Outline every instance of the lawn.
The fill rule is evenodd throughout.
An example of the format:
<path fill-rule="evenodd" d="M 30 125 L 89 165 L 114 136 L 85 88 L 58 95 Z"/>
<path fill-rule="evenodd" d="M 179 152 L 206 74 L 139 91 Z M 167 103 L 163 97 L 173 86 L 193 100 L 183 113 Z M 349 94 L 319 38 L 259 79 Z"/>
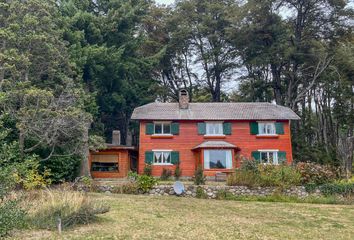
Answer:
<path fill-rule="evenodd" d="M 286 203 L 256 202 L 211 200 L 171 197 L 156 197 L 137 195 L 116 195 L 92 194 L 92 196 L 108 203 L 111 207 L 111 211 L 99 217 L 99 221 L 93 224 L 77 227 L 63 232 L 63 239 L 354 239 L 354 207 L 349 205 L 329 205 Z M 55 232 L 28 230 L 15 233 L 12 239 L 61 239 Z"/>

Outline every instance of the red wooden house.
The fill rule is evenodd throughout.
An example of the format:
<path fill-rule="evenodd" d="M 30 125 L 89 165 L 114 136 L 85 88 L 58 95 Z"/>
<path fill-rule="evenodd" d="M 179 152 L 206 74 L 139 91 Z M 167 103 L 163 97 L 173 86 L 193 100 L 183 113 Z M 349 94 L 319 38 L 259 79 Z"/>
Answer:
<path fill-rule="evenodd" d="M 136 108 L 132 115 L 132 119 L 139 120 L 140 124 L 138 170 L 141 174 L 146 164 L 152 164 L 152 174 L 159 177 L 164 167 L 173 170 L 178 163 L 182 171 L 182 176 L 193 176 L 198 164 L 202 166 L 206 176 L 213 176 L 218 172 L 230 172 L 240 165 L 241 157 L 253 158 L 263 163 L 269 163 L 278 164 L 282 162 L 292 163 L 292 152 L 290 128 L 290 121 L 300 119 L 290 108 L 268 103 L 190 103 L 187 90 L 180 90 L 179 103 L 152 103 Z"/>

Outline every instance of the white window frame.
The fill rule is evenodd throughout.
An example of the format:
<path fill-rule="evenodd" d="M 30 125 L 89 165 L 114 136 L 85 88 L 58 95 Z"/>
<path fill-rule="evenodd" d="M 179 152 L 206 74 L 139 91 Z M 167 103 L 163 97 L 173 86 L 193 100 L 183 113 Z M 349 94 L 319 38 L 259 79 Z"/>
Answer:
<path fill-rule="evenodd" d="M 158 149 L 154 149 L 156 150 L 152 150 L 153 154 L 153 161 L 152 165 L 162 165 L 166 166 L 173 165 L 171 162 L 171 154 L 172 150 Z M 170 155 L 170 163 L 155 163 L 155 153 L 169 153 Z"/>
<path fill-rule="evenodd" d="M 162 136 L 160 135 L 167 136 L 172 136 L 172 122 L 168 121 L 155 121 L 157 122 L 153 122 L 154 126 L 154 131 L 153 135 Z M 162 133 L 156 133 L 155 128 L 156 124 L 161 124 L 162 126 Z M 165 124 L 169 124 L 170 126 L 170 133 L 164 133 L 164 129 L 163 125 Z"/>
<path fill-rule="evenodd" d="M 275 122 L 273 121 L 259 121 L 258 124 L 258 134 L 256 135 L 263 136 L 277 136 Z M 274 133 L 261 133 L 261 129 L 263 129 L 262 126 L 264 125 L 268 125 L 271 124 L 274 131 Z"/>
<path fill-rule="evenodd" d="M 203 168 L 206 170 L 217 170 L 221 171 L 224 170 L 228 170 L 233 169 L 233 157 L 232 150 L 230 149 L 204 149 L 203 152 Z M 230 165 L 228 169 L 227 166 L 223 169 L 223 168 L 206 168 L 206 162 L 208 157 L 206 153 L 208 151 L 226 151 L 230 153 L 229 157 L 232 158 L 228 160 L 231 160 L 231 167 Z M 226 164 L 227 165 L 227 161 Z M 210 163 L 210 160 L 209 161 Z M 210 164 L 209 165 L 210 167 Z"/>
<path fill-rule="evenodd" d="M 205 127 L 205 136 L 225 136 L 223 132 L 223 122 L 221 121 L 208 121 L 204 123 L 206 124 Z M 212 134 L 208 133 L 208 124 L 220 124 L 221 126 L 221 133 L 219 134 Z"/>
<path fill-rule="evenodd" d="M 279 165 L 278 156 L 278 154 L 279 150 L 275 149 L 261 149 L 257 151 L 260 153 L 260 160 L 262 164 L 268 164 Z M 262 153 L 267 153 L 267 158 L 269 162 L 269 154 L 269 153 L 273 153 L 273 163 L 271 163 L 267 162 L 267 163 L 262 162 Z"/>

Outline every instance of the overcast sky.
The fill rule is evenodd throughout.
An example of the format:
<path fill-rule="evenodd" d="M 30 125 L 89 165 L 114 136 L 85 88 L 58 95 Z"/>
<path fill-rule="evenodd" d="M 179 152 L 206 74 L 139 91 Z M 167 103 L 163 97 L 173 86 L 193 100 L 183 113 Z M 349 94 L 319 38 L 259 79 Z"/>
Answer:
<path fill-rule="evenodd" d="M 173 1 L 175 0 L 155 0 L 156 2 L 157 3 L 162 4 L 166 4 L 167 5 L 175 2 Z"/>

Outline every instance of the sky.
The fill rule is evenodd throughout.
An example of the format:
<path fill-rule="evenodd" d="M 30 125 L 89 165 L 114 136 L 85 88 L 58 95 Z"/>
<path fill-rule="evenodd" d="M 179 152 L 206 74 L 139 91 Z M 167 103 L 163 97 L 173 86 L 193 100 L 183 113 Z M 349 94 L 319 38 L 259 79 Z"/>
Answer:
<path fill-rule="evenodd" d="M 155 2 L 160 4 L 164 4 L 168 5 L 169 4 L 174 3 L 174 0 L 155 0 Z"/>

